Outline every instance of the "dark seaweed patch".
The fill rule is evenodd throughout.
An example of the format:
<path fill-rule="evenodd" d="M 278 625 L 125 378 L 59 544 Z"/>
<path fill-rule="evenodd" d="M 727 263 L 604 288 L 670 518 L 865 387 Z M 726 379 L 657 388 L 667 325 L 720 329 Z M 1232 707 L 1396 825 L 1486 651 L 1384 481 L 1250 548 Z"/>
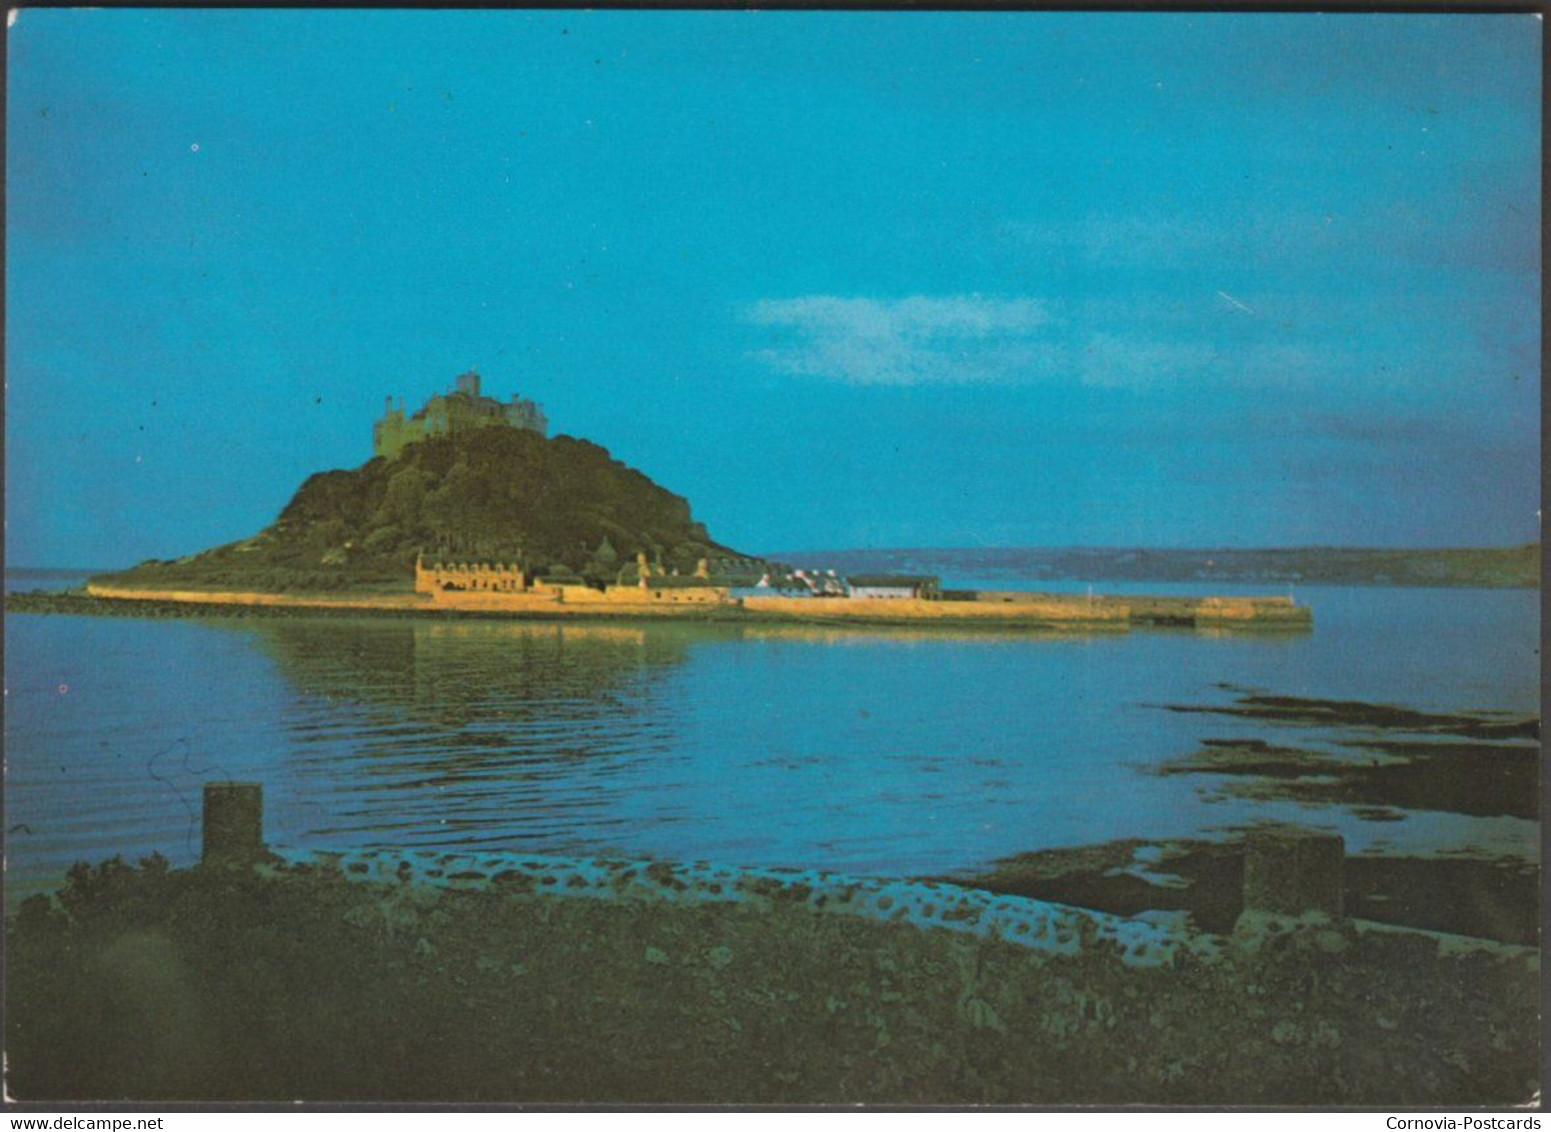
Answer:
<path fill-rule="evenodd" d="M 1164 704 L 1163 708 L 1172 712 L 1218 714 L 1297 724 L 1330 727 L 1358 727 L 1465 736 L 1480 739 L 1538 739 L 1540 722 L 1536 717 L 1514 718 L 1491 712 L 1433 713 L 1391 705 L 1352 701 L 1259 694 L 1240 696 L 1232 705 Z"/>
<path fill-rule="evenodd" d="M 1187 911 L 1201 929 L 1220 934 L 1231 931 L 1242 909 L 1243 846 L 1228 842 L 1185 840 L 1156 843 L 1124 840 L 1093 846 L 1035 851 L 1003 860 L 990 872 L 956 882 L 997 893 L 1030 897 L 1124 915 L 1152 910 Z M 1342 868 L 1346 913 L 1357 918 L 1533 946 L 1539 939 L 1539 874 L 1533 864 L 1516 860 L 1466 856 L 1428 857 L 1346 856 Z M 1184 886 L 1150 884 L 1147 873 L 1135 867 L 1138 852 L 1150 852 L 1148 868 L 1183 878 Z"/>
<path fill-rule="evenodd" d="M 1198 751 L 1160 766 L 1158 774 L 1220 774 L 1238 780 L 1222 785 L 1223 792 L 1242 797 L 1360 806 L 1372 812 L 1375 807 L 1448 812 L 1474 816 L 1509 816 L 1534 820 L 1539 816 L 1539 745 L 1411 741 L 1353 741 L 1345 746 L 1376 753 L 1381 759 L 1270 745 L 1258 740 L 1206 740 Z"/>

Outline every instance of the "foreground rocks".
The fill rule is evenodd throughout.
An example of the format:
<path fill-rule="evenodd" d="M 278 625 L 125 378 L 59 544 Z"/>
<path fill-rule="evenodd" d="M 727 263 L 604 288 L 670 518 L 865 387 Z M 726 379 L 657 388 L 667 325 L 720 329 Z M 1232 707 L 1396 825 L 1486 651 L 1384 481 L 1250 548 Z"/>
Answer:
<path fill-rule="evenodd" d="M 1129 839 L 1088 846 L 1039 850 L 1008 858 L 986 872 L 960 880 L 989 891 L 1077 905 L 1123 915 L 1159 910 L 1186 912 L 1203 931 L 1229 933 L 1243 911 L 1245 860 L 1241 841 L 1201 839 L 1154 841 Z M 1352 917 L 1398 926 L 1482 938 L 1533 947 L 1540 939 L 1540 871 L 1535 862 L 1499 856 L 1418 856 L 1346 855 L 1340 867 L 1345 911 Z"/>
<path fill-rule="evenodd" d="M 77 869 L 57 899 L 33 898 L 7 926 L 7 1042 L 10 1090 L 19 1099 L 395 1100 L 686 1103 L 1506 1105 L 1526 1102 L 1538 1087 L 1538 958 L 1495 945 L 1452 946 L 1431 935 L 1330 928 L 1287 932 L 1267 924 L 1208 955 L 1181 953 L 1169 967 L 1126 967 L 1103 945 L 1059 957 L 937 929 L 814 914 L 809 908 L 604 902 L 419 886 L 352 883 L 335 874 L 223 869 L 170 870 L 155 861 Z"/>

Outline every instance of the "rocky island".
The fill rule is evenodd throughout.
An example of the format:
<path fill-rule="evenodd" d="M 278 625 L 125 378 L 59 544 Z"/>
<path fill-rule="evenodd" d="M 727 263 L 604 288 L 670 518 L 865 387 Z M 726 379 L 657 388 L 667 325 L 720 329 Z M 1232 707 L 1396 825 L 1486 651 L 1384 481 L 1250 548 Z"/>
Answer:
<path fill-rule="evenodd" d="M 252 537 L 176 560 L 149 560 L 127 570 L 92 578 L 85 596 L 11 599 L 12 607 L 107 612 L 112 603 L 153 604 L 170 613 L 203 607 L 525 617 L 670 616 L 797 623 L 938 625 L 1053 630 L 1126 630 L 1135 625 L 1296 630 L 1310 627 L 1311 611 L 1288 597 L 1131 598 L 1008 590 L 943 590 L 933 575 L 811 573 L 740 552 L 714 539 L 683 499 L 589 441 L 563 435 L 550 438 L 543 407 L 518 395 L 504 403 L 482 394 L 480 375 L 470 372 L 411 415 L 390 399 L 373 432 L 374 457 L 357 469 L 322 472 L 308 478 L 273 524 Z"/>

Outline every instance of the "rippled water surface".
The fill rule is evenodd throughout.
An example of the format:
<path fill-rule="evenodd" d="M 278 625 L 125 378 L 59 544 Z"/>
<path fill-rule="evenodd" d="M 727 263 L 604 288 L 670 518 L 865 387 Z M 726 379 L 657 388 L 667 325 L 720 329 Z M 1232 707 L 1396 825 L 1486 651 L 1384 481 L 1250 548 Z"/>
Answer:
<path fill-rule="evenodd" d="M 1228 704 L 1231 685 L 1282 694 L 1398 703 L 1425 709 L 1538 711 L 1538 594 L 1526 591 L 1310 589 L 1297 595 L 1316 608 L 1312 634 L 1215 636 L 1175 630 L 1074 637 L 664 625 L 592 625 L 317 618 L 172 620 L 6 615 L 7 902 L 56 880 L 71 861 L 160 851 L 179 862 L 197 857 L 199 785 L 226 777 L 263 782 L 270 840 L 296 846 L 514 847 L 535 851 L 648 855 L 749 865 L 802 865 L 881 874 L 962 872 L 1016 851 L 1133 836 L 1185 835 L 1263 818 L 1291 818 L 1341 829 L 1354 849 L 1429 850 L 1468 848 L 1535 857 L 1534 823 L 1411 812 L 1402 822 L 1366 823 L 1342 806 L 1302 808 L 1287 802 L 1208 801 L 1200 778 L 1147 773 L 1210 737 L 1250 736 L 1300 743 L 1266 722 L 1159 710 L 1161 702 Z"/>

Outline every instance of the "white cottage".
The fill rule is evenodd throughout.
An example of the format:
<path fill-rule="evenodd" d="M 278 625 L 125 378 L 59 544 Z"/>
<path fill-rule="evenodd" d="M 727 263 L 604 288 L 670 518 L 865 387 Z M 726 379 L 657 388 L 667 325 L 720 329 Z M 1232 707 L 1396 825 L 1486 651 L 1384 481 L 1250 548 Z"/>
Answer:
<path fill-rule="evenodd" d="M 854 599 L 916 599 L 935 600 L 941 597 L 940 580 L 937 576 L 903 575 L 857 575 L 847 578 L 847 595 Z"/>

